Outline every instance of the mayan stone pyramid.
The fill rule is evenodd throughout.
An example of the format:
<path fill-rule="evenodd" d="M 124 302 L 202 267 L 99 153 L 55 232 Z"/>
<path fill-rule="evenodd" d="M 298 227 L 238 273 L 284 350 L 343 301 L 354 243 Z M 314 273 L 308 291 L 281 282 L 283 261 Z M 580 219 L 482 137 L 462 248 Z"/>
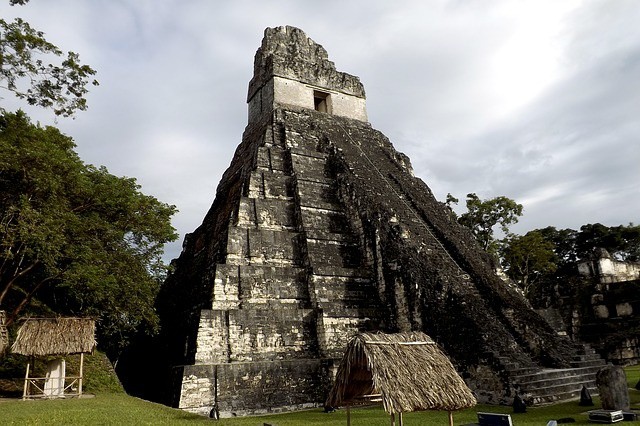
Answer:
<path fill-rule="evenodd" d="M 504 402 L 513 396 L 514 374 L 570 366 L 573 347 L 532 310 L 523 297 L 496 275 L 489 257 L 479 248 L 470 232 L 459 225 L 448 209 L 435 199 L 426 183 L 413 175 L 409 158 L 395 150 L 389 140 L 367 122 L 364 88 L 358 77 L 337 71 L 324 48 L 293 27 L 268 28 L 255 57 L 254 74 L 248 90 L 248 124 L 231 163 L 218 186 L 215 199 L 201 226 L 186 236 L 182 252 L 162 290 L 159 306 L 172 374 L 171 405 L 198 413 L 223 416 L 244 415 L 322 406 L 348 340 L 359 331 L 405 332 L 419 329 L 438 342 L 482 402 Z"/>

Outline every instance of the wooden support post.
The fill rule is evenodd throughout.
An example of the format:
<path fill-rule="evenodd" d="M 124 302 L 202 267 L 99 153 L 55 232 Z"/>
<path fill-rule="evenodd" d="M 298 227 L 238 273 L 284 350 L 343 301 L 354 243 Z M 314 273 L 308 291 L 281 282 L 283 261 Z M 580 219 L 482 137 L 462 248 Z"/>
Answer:
<path fill-rule="evenodd" d="M 84 353 L 81 352 L 80 355 L 79 380 L 78 391 L 79 398 L 80 397 L 82 396 L 83 376 L 83 367 Z"/>
<path fill-rule="evenodd" d="M 451 411 L 448 412 L 449 421 L 449 425 L 452 426 L 454 425 L 453 420 L 453 412 Z"/>
<path fill-rule="evenodd" d="M 393 413 L 391 413 L 390 418 L 391 424 L 390 422 L 391 426 L 396 426 L 395 418 L 395 414 Z"/>
<path fill-rule="evenodd" d="M 351 426 L 350 406 L 348 403 L 346 407 L 347 419 L 347 426 Z"/>
<path fill-rule="evenodd" d="M 399 414 L 399 420 L 398 424 L 399 426 L 403 426 L 403 414 L 401 411 Z"/>
<path fill-rule="evenodd" d="M 30 364 L 28 360 L 27 364 L 25 377 L 23 393 L 23 400 L 26 400 L 28 394 L 29 384 L 29 376 Z"/>

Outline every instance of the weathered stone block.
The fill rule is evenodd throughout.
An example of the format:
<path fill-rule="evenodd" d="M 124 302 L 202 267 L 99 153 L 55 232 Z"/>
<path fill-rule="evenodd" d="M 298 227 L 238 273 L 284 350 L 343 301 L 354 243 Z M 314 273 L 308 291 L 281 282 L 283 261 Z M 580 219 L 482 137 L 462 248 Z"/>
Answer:
<path fill-rule="evenodd" d="M 299 263 L 299 259 L 297 247 L 298 241 L 298 234 L 293 232 L 264 229 L 248 229 L 248 255 L 250 262 L 260 264 L 294 265 Z"/>
<path fill-rule="evenodd" d="M 609 311 L 606 305 L 594 305 L 593 308 L 594 313 L 597 318 L 608 318 L 609 316 Z"/>
<path fill-rule="evenodd" d="M 346 216 L 340 211 L 331 210 L 313 207 L 301 207 L 301 212 L 302 222 L 306 230 L 321 230 L 327 233 L 346 233 L 350 231 Z"/>
<path fill-rule="evenodd" d="M 291 200 L 265 199 L 255 199 L 256 222 L 257 226 L 263 229 L 293 229 L 295 225 L 295 206 Z"/>
<path fill-rule="evenodd" d="M 271 170 L 283 172 L 288 173 L 290 168 L 289 163 L 290 163 L 289 158 L 288 151 L 283 148 L 279 147 L 269 147 L 270 162 L 270 166 Z"/>
<path fill-rule="evenodd" d="M 239 273 L 238 266 L 229 264 L 220 264 L 216 266 L 216 271 L 213 288 L 212 297 L 213 305 L 211 306 L 215 309 L 234 308 L 238 307 L 239 297 Z"/>
<path fill-rule="evenodd" d="M 256 361 L 272 359 L 304 358 L 313 356 L 315 345 L 315 335 L 316 313 L 309 309 L 257 309 L 247 308 L 241 310 L 229 311 L 229 341 L 231 349 L 230 356 L 231 361 Z"/>
<path fill-rule="evenodd" d="M 633 315 L 633 310 L 632 305 L 628 302 L 623 302 L 625 303 L 620 303 L 616 305 L 616 310 L 617 316 L 629 316 Z"/>
<path fill-rule="evenodd" d="M 340 207 L 335 189 L 332 184 L 326 183 L 298 180 L 297 183 L 297 188 L 300 200 L 301 207 L 312 207 L 334 211 L 340 209 Z"/>
<path fill-rule="evenodd" d="M 249 244 L 248 231 L 246 228 L 236 227 L 230 227 L 228 231 L 228 236 L 226 248 L 227 255 L 227 259 L 232 261 L 235 263 L 241 263 L 245 261 L 245 259 L 249 257 Z"/>
<path fill-rule="evenodd" d="M 296 154 L 292 154 L 291 159 L 293 168 L 297 176 L 298 180 L 305 180 L 323 183 L 327 182 L 328 176 L 328 171 L 325 170 L 326 166 L 326 159 Z"/>
<path fill-rule="evenodd" d="M 239 268 L 240 280 L 240 296 L 244 302 L 253 304 L 268 303 L 271 301 L 280 301 L 290 303 L 303 304 L 309 300 L 309 295 L 306 283 L 306 271 L 302 268 L 247 265 Z"/>
<path fill-rule="evenodd" d="M 228 325 L 225 311 L 217 310 L 202 310 L 200 314 L 200 320 L 197 337 L 197 341 L 196 364 L 205 364 L 212 363 L 227 362 L 229 357 L 228 348 Z"/>
<path fill-rule="evenodd" d="M 597 372 L 596 379 L 596 383 L 598 387 L 599 394 L 603 409 L 608 410 L 619 410 L 630 411 L 630 403 L 627 380 L 623 369 L 618 366 L 608 366 Z"/>

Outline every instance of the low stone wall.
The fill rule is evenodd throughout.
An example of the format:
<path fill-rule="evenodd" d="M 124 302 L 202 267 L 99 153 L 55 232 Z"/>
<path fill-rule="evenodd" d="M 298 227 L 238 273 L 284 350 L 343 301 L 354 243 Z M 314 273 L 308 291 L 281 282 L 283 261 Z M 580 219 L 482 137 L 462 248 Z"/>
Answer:
<path fill-rule="evenodd" d="M 298 360 L 196 365 L 184 366 L 181 394 L 179 408 L 202 415 L 210 416 L 215 408 L 221 418 L 249 415 L 269 414 L 322 406 L 329 390 L 333 367 L 337 360 L 331 359 L 298 359 Z"/>
<path fill-rule="evenodd" d="M 465 379 L 467 385 L 473 392 L 479 404 L 510 405 L 513 399 L 511 395 L 506 381 L 495 368 L 481 364 L 468 369 Z"/>

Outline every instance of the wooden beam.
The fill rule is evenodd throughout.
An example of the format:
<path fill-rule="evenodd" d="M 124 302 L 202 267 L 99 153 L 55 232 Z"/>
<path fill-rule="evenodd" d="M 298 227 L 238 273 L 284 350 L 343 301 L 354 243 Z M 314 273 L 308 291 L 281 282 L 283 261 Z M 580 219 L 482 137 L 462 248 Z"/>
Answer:
<path fill-rule="evenodd" d="M 28 393 L 28 389 L 30 364 L 28 360 L 27 364 L 25 377 L 23 393 L 23 400 L 26 400 Z"/>
<path fill-rule="evenodd" d="M 350 406 L 348 403 L 346 407 L 347 419 L 347 426 L 351 426 Z"/>
<path fill-rule="evenodd" d="M 449 424 L 450 426 L 454 426 L 453 419 L 453 413 L 454 412 L 450 411 L 448 413 L 449 420 Z"/>
<path fill-rule="evenodd" d="M 79 377 L 78 396 L 80 397 L 82 396 L 83 376 L 83 367 L 84 353 L 80 352 L 80 358 Z"/>

